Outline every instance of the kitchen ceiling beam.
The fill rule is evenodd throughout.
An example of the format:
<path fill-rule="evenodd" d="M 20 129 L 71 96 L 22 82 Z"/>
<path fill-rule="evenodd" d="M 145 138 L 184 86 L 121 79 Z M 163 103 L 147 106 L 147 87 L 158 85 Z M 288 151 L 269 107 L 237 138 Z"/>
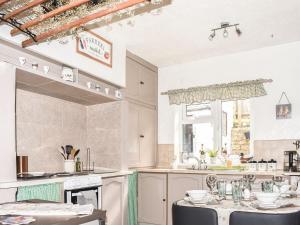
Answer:
<path fill-rule="evenodd" d="M 45 40 L 50 37 L 52 37 L 62 32 L 69 30 L 73 28 L 76 28 L 89 22 L 94 20 L 105 16 L 119 11 L 133 6 L 151 0 L 130 0 L 118 4 L 114 7 L 109 9 L 102 10 L 96 13 L 86 16 L 82 18 L 66 24 L 55 28 L 49 31 L 36 36 L 35 39 L 36 42 L 40 42 Z M 22 47 L 26 47 L 30 46 L 35 43 L 33 39 L 28 39 L 22 42 Z"/>
<path fill-rule="evenodd" d="M 9 2 L 11 0 L 0 0 L 0 6 L 5 3 Z"/>
<path fill-rule="evenodd" d="M 19 14 L 25 12 L 25 11 L 34 7 L 47 1 L 49 0 L 35 0 L 31 2 L 9 13 L 4 16 L 4 19 L 7 20 L 14 17 Z"/>
<path fill-rule="evenodd" d="M 72 9 L 88 2 L 92 0 L 76 0 L 78 1 L 74 1 L 66 5 L 60 7 L 45 14 L 20 26 L 21 31 L 22 30 L 25 30 L 38 24 L 46 20 L 62 13 L 68 10 Z M 11 36 L 14 36 L 21 32 L 19 29 L 15 28 L 11 30 Z"/>

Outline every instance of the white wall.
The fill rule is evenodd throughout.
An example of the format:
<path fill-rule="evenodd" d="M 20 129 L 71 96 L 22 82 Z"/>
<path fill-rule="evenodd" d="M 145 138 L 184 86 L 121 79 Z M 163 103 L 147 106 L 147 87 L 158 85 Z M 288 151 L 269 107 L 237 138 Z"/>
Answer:
<path fill-rule="evenodd" d="M 0 151 L 1 155 L 0 160 L 0 182 L 7 182 L 16 180 L 16 161 L 15 138 L 15 68 L 11 65 L 7 63 L 0 61 L 0 76 L 1 80 L 0 85 L 0 139 Z M 0 203 L 14 200 L 15 189 L 7 190 L 0 190 Z"/>
<path fill-rule="evenodd" d="M 76 52 L 76 43 L 75 39 L 70 39 L 69 43 L 64 45 L 58 43 L 58 41 L 53 41 L 49 44 L 50 43 L 44 43 L 30 47 L 28 49 L 53 59 L 69 65 L 75 68 L 78 68 L 84 71 L 102 79 L 110 82 L 122 87 L 126 86 L 125 71 L 126 47 L 122 40 L 118 37 L 114 37 L 110 36 L 110 34 L 102 32 L 98 30 L 99 34 L 105 38 L 113 43 L 113 67 L 111 68 L 104 65 L 91 59 L 81 55 Z M 11 28 L 5 25 L 2 26 L 0 26 L 0 38 L 18 44 L 25 38 L 22 34 L 14 38 L 11 37 L 9 31 L 10 33 Z"/>
<path fill-rule="evenodd" d="M 274 80 L 273 83 L 265 85 L 268 95 L 263 97 L 257 98 L 251 100 L 251 130 L 252 140 L 300 139 L 300 41 L 288 44 L 229 55 L 206 59 L 178 65 L 162 68 L 159 71 L 159 85 L 158 89 L 159 93 L 158 106 L 158 144 L 172 144 L 177 141 L 174 138 L 174 113 L 176 106 L 170 106 L 167 96 L 160 95 L 160 93 L 171 89 L 184 88 L 220 83 L 255 79 L 262 78 L 270 78 Z M 276 120 L 275 115 L 275 107 L 283 91 L 286 92 L 292 104 L 292 119 L 284 120 Z"/>

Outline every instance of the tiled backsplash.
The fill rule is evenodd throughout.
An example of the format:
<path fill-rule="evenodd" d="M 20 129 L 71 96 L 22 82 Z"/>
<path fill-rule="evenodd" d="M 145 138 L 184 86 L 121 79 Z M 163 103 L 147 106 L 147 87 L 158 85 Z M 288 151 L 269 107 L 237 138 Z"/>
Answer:
<path fill-rule="evenodd" d="M 258 140 L 254 141 L 254 158 L 257 160 L 263 159 L 268 160 L 273 159 L 277 161 L 277 168 L 279 169 L 283 169 L 284 155 L 284 151 L 294 151 L 296 146 L 292 144 L 295 140 L 286 139 L 288 140 Z"/>
<path fill-rule="evenodd" d="M 91 150 L 91 156 L 95 161 L 97 166 L 118 169 L 126 168 L 125 162 L 123 154 L 122 143 L 123 140 L 122 129 L 122 102 L 113 102 L 104 104 L 91 106 L 87 107 L 87 143 Z"/>
<path fill-rule="evenodd" d="M 48 172 L 63 171 L 63 157 L 57 152 L 61 145 L 71 144 L 75 147 L 83 150 L 87 147 L 86 140 L 87 131 L 86 126 L 86 107 L 81 105 L 46 96 L 33 93 L 17 89 L 16 119 L 17 135 L 17 151 L 18 155 L 29 155 L 29 171 L 44 171 Z"/>
<path fill-rule="evenodd" d="M 257 160 L 262 160 L 260 159 L 268 160 L 273 159 L 277 161 L 277 165 L 278 169 L 283 169 L 284 155 L 284 151 L 294 151 L 296 147 L 292 144 L 295 140 L 288 139 L 286 140 L 258 140 L 254 141 L 254 159 Z M 170 168 L 172 163 L 174 152 L 174 145 L 172 144 L 159 144 L 158 147 L 157 167 L 164 168 Z"/>
<path fill-rule="evenodd" d="M 57 152 L 61 145 L 71 144 L 76 148 L 82 149 L 79 156 L 85 163 L 86 155 L 86 148 L 91 147 L 91 161 L 95 161 L 95 167 L 105 167 L 117 169 L 121 169 L 123 165 L 121 161 L 121 151 L 122 147 L 121 138 L 121 108 L 122 102 L 109 103 L 87 107 L 82 105 L 38 94 L 17 89 L 16 119 L 17 135 L 17 155 L 29 155 L 29 171 L 39 171 L 52 172 L 63 171 L 63 157 Z"/>
<path fill-rule="evenodd" d="M 160 144 L 158 145 L 157 162 L 157 167 L 160 168 L 171 168 L 172 162 L 174 158 L 174 144 Z"/>

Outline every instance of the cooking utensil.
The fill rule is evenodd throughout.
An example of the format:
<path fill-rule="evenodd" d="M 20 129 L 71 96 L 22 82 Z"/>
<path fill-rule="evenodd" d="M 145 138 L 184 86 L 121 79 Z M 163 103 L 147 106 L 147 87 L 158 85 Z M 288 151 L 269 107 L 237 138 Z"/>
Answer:
<path fill-rule="evenodd" d="M 69 157 L 72 151 L 73 147 L 72 145 L 66 145 L 66 148 L 65 148 L 67 156 L 67 159 L 69 159 Z"/>
<path fill-rule="evenodd" d="M 61 148 L 63 150 L 63 154 L 67 153 L 66 152 L 64 147 L 62 145 Z"/>
<path fill-rule="evenodd" d="M 80 150 L 81 149 L 79 149 L 75 151 L 74 158 L 79 154 Z"/>
<path fill-rule="evenodd" d="M 65 155 L 62 151 L 63 150 L 58 149 L 60 150 L 58 150 L 61 155 L 63 156 L 64 160 L 66 160 L 66 156 Z"/>

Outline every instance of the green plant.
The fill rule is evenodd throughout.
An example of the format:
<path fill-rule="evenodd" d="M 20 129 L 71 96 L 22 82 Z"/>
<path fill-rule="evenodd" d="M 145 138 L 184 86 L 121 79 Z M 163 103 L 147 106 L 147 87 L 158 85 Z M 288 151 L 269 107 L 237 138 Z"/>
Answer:
<path fill-rule="evenodd" d="M 212 158 L 218 157 L 217 156 L 218 150 L 209 150 L 208 152 L 208 156 Z"/>

